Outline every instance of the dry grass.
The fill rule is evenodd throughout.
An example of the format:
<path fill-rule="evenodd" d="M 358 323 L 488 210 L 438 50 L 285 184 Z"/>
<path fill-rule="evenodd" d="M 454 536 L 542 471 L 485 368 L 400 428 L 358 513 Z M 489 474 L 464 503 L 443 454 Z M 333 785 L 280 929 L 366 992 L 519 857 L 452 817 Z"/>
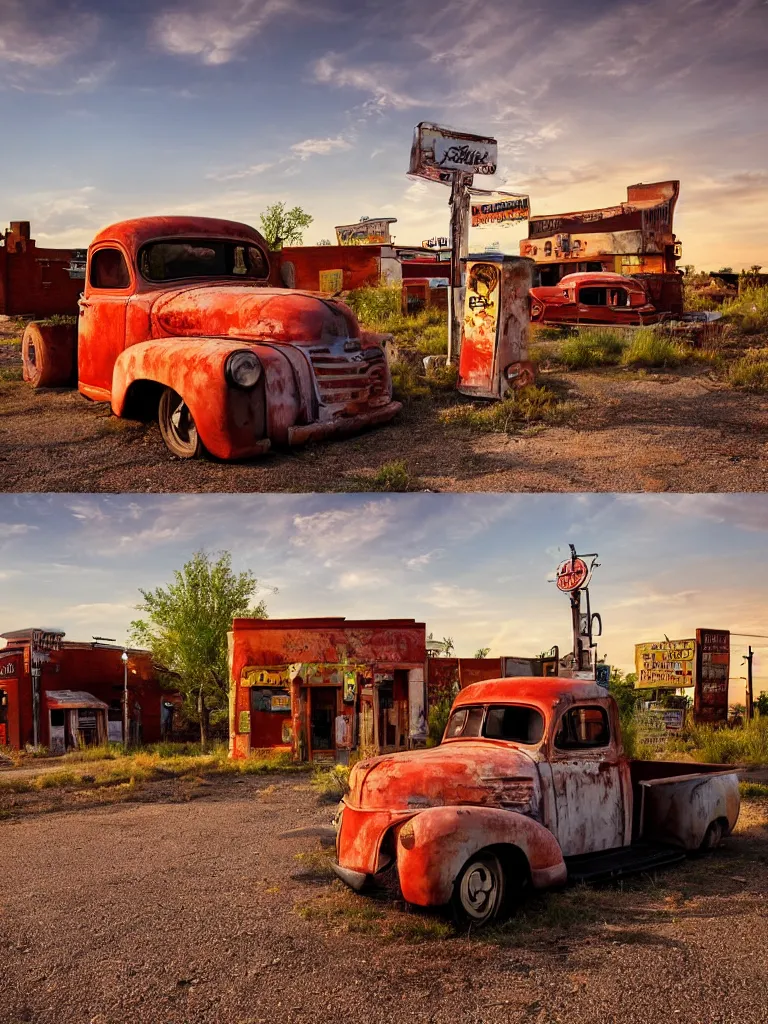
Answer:
<path fill-rule="evenodd" d="M 576 412 L 576 404 L 564 399 L 550 387 L 539 385 L 532 385 L 515 391 L 510 391 L 502 401 L 459 403 L 440 411 L 437 417 L 446 425 L 472 428 L 479 431 L 510 433 L 533 423 L 560 424 L 567 422 Z"/>
<path fill-rule="evenodd" d="M 752 349 L 732 363 L 728 371 L 728 381 L 733 387 L 753 392 L 768 392 L 768 348 Z"/>
<path fill-rule="evenodd" d="M 408 942 L 441 941 L 454 937 L 455 931 L 448 922 L 432 914 L 401 910 L 379 905 L 369 897 L 358 896 L 341 887 L 340 883 L 334 885 L 331 891 L 319 899 L 298 905 L 293 909 L 305 920 L 316 922 L 336 935 L 360 933 L 386 941 L 402 940 Z"/>

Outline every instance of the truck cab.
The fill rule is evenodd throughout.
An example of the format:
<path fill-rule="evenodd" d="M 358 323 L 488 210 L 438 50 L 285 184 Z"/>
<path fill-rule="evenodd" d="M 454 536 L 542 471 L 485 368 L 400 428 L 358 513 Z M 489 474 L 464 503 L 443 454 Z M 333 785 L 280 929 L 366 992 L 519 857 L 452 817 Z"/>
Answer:
<path fill-rule="evenodd" d="M 76 369 L 78 389 L 88 399 L 109 402 L 116 416 L 157 414 L 164 442 L 176 457 L 189 458 L 208 452 L 221 459 L 247 458 L 267 452 L 273 443 L 288 445 L 347 434 L 391 419 L 402 406 L 392 400 L 392 384 L 384 348 L 387 337 L 362 331 L 352 311 L 342 301 L 323 295 L 270 286 L 270 257 L 265 241 L 255 229 L 234 221 L 197 217 L 144 217 L 112 225 L 99 233 L 89 247 L 83 294 L 79 302 Z M 29 341 L 23 343 L 25 378 L 36 384 L 61 385 L 44 367 L 70 366 L 73 360 L 61 359 L 62 339 L 52 326 L 32 325 Z"/>
<path fill-rule="evenodd" d="M 576 879 L 604 878 L 672 863 L 689 852 L 717 845 L 735 826 L 739 809 L 738 778 L 732 770 L 722 766 L 633 761 L 624 754 L 617 704 L 607 691 L 594 683 L 557 678 L 496 679 L 468 686 L 457 695 L 440 746 L 372 759 L 355 765 L 339 819 L 336 872 L 358 890 L 386 869 L 395 868 L 404 899 L 420 906 L 452 905 L 457 919 L 482 925 L 503 914 L 526 887 L 545 888 Z"/>

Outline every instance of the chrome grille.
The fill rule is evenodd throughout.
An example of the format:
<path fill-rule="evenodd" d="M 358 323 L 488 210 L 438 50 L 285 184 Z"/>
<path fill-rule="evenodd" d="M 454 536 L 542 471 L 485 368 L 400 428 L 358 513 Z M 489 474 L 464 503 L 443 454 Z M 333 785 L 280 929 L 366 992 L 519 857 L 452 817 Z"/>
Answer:
<path fill-rule="evenodd" d="M 310 349 L 310 357 L 322 403 L 331 404 L 363 401 L 384 394 L 386 387 L 386 360 L 382 349 L 374 348 L 351 353 L 343 351 L 340 347 L 324 347 Z"/>

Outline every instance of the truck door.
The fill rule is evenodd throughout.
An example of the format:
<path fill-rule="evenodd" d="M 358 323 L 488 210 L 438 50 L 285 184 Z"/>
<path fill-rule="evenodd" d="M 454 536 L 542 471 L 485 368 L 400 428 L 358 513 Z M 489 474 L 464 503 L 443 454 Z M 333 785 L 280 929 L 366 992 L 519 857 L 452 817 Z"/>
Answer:
<path fill-rule="evenodd" d="M 80 390 L 95 400 L 108 401 L 111 396 L 113 367 L 116 359 L 125 346 L 126 307 L 133 290 L 133 276 L 125 253 L 114 244 L 104 243 L 90 252 L 84 297 L 79 302 L 78 341 L 78 379 Z"/>
<path fill-rule="evenodd" d="M 566 708 L 556 725 L 552 743 L 551 766 L 557 817 L 556 835 L 565 856 L 587 854 L 624 845 L 624 797 L 616 737 L 612 736 L 610 718 L 606 707 L 596 704 L 584 704 Z"/>

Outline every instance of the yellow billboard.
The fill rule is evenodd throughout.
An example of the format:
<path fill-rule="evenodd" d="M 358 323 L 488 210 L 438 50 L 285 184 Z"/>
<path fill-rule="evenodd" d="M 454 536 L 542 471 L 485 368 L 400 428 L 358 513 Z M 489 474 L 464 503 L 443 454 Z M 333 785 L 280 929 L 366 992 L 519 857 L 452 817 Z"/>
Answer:
<path fill-rule="evenodd" d="M 679 687 L 691 687 L 695 685 L 696 677 L 696 641 L 692 639 L 670 641 L 666 640 L 635 645 L 635 662 L 637 677 L 636 688 Z"/>

